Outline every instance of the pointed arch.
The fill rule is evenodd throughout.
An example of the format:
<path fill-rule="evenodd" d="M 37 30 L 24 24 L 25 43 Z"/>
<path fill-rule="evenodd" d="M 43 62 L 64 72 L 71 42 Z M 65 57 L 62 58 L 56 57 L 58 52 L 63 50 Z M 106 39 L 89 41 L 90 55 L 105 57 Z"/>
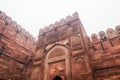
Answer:
<path fill-rule="evenodd" d="M 58 73 L 57 72 L 59 72 L 59 69 L 64 69 L 62 70 L 65 71 L 66 75 L 69 75 L 70 71 L 69 73 L 70 69 L 69 54 L 70 52 L 68 51 L 70 51 L 68 47 L 64 45 L 60 44 L 56 44 L 54 45 L 49 49 L 45 58 L 45 65 L 44 72 L 45 76 L 44 74 L 44 80 L 47 80 L 48 77 L 52 77 L 47 74 L 53 73 L 53 75 L 57 75 Z M 55 71 L 54 73 L 54 69 L 50 69 L 55 67 L 48 67 L 50 66 L 56 66 L 55 69 L 56 73 Z M 48 68 L 49 70 L 51 72 L 48 72 Z M 56 69 L 57 67 L 58 69 Z M 65 68 L 66 70 L 64 70 Z M 62 68 L 59 68 L 60 67 Z"/>

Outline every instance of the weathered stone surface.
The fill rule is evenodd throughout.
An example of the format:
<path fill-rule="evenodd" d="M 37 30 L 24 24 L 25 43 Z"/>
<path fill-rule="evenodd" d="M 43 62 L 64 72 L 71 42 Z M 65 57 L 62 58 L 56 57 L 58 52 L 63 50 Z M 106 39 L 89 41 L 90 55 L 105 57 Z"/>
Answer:
<path fill-rule="evenodd" d="M 50 31 L 44 33 L 44 35 L 37 37 L 39 38 L 37 42 L 36 54 L 33 66 L 38 66 L 35 64 L 41 64 L 39 65 L 45 67 L 41 67 L 42 70 L 44 74 L 42 74 L 38 73 L 44 77 L 40 77 L 36 79 L 45 80 L 49 80 L 53 79 L 54 80 L 55 77 L 58 76 L 62 78 L 62 80 L 84 80 L 86 77 L 86 80 L 93 80 L 91 74 L 92 76 L 90 65 L 88 56 L 83 54 L 86 54 L 87 50 L 84 49 L 88 48 L 84 46 L 87 45 L 83 43 L 83 41 L 87 35 L 86 34 L 81 28 L 83 28 L 79 22 L 78 14 L 76 13 L 72 15 L 74 16 L 70 16 L 66 17 L 66 21 L 65 19 L 61 19 L 60 22 L 57 22 L 53 25 L 53 29 Z M 39 63 L 38 59 L 39 61 L 40 59 L 41 63 Z M 33 80 L 31 77 L 30 80 Z M 33 74 L 35 73 L 30 73 Z M 60 23 L 60 26 L 59 24 Z M 83 32 L 80 32 L 81 31 Z"/>
<path fill-rule="evenodd" d="M 13 20 L 9 17 L 5 15 L 7 14 L 1 13 L 0 14 L 0 80 L 25 80 L 25 72 L 27 65 L 28 67 L 32 60 L 32 55 L 34 55 L 35 45 L 36 44 L 35 41 L 32 36 L 30 36 L 28 32 L 27 32 L 23 29 L 22 29 L 20 25 L 18 25 L 15 21 L 11 21 Z M 33 46 L 30 48 L 28 47 Z M 26 38 L 27 36 L 27 40 Z"/>
<path fill-rule="evenodd" d="M 99 37 L 98 38 L 97 34 L 92 34 L 91 39 L 85 35 L 84 29 L 80 29 L 83 28 L 77 20 L 78 18 L 78 14 L 76 13 L 72 16 L 74 17 L 68 16 L 65 21 L 65 19 L 61 19 L 60 21 L 60 25 L 62 26 L 56 28 L 55 24 L 53 28 L 53 31 L 47 32 L 46 33 L 43 38 L 41 38 L 37 41 L 40 42 L 41 42 L 41 43 L 36 46 L 41 47 L 36 49 L 37 56 L 40 52 L 41 55 L 38 57 L 36 58 L 40 58 L 41 63 L 38 63 L 45 67 L 43 67 L 39 68 L 44 70 L 41 71 L 45 73 L 44 74 L 40 74 L 45 77 L 38 78 L 36 79 L 45 80 L 50 80 L 56 76 L 56 75 L 60 76 L 63 80 L 104 80 L 119 80 L 120 76 L 119 68 L 120 66 L 120 42 L 119 27 L 118 25 L 115 29 L 115 32 L 114 30 L 110 28 L 105 31 L 107 32 L 101 31 L 98 33 Z M 49 52 L 53 49 L 54 49 L 56 45 L 62 46 L 66 46 L 68 47 L 68 51 L 70 51 L 69 56 L 69 61 L 70 65 L 66 62 L 64 60 L 64 59 L 67 60 L 63 54 L 62 50 L 60 49 L 59 48 L 54 51 L 50 53 Z M 61 74 L 60 74 L 58 69 L 57 68 L 58 64 L 61 70 L 62 69 L 63 69 Z M 46 59 L 48 54 L 50 55 L 51 54 L 49 57 L 48 63 L 46 63 Z M 65 44 L 64 44 L 65 39 L 66 39 L 70 40 Z M 42 55 L 40 49 L 44 49 Z M 49 68 L 50 72 L 46 72 L 46 68 L 48 70 Z M 60 65 L 61 61 L 65 62 L 64 63 Z M 64 72 L 68 72 L 70 74 L 68 74 Z M 42 40 L 44 41 L 44 44 L 41 44 L 43 43 Z M 39 62 L 35 61 L 33 61 L 37 63 Z M 66 76 L 61 76 L 64 74 Z M 61 44 L 60 41 L 63 41 Z M 88 57 L 87 52 L 89 55 Z M 46 38 L 45 41 L 44 38 L 45 38 Z M 85 44 L 84 42 L 85 40 Z M 91 63 L 91 67 L 90 65 Z M 63 68 L 64 66 L 64 70 Z"/>
<path fill-rule="evenodd" d="M 107 29 L 106 32 L 102 31 L 98 32 L 99 38 L 96 33 L 91 35 L 91 39 L 87 36 L 83 26 L 82 26 L 81 22 L 77 13 L 75 13 L 71 16 L 67 16 L 66 19 L 61 19 L 60 22 L 55 22 L 55 24 L 52 24 L 48 26 L 43 29 L 40 29 L 37 42 L 36 44 L 36 39 L 27 31 L 24 29 L 14 21 L 12 21 L 10 17 L 6 16 L 6 14 L 2 12 L 0 12 L 0 80 L 56 80 L 55 77 L 60 77 L 64 80 L 119 80 L 120 78 L 120 25 L 116 26 L 115 30 L 110 28 Z"/>

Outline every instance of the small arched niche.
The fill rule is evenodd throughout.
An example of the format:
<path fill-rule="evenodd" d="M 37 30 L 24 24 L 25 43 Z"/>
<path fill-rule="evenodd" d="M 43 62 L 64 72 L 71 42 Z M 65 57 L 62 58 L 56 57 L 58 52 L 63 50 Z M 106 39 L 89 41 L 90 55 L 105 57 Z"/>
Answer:
<path fill-rule="evenodd" d="M 88 71 L 87 70 L 85 59 L 82 57 L 76 57 L 74 61 L 75 71 L 76 73 L 80 73 Z"/>

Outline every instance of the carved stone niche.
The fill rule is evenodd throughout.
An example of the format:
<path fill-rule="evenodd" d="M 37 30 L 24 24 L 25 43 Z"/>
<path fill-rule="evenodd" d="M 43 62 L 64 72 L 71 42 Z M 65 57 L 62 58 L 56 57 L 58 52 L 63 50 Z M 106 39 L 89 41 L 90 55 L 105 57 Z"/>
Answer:
<path fill-rule="evenodd" d="M 120 35 L 120 25 L 118 26 L 117 27 L 116 25 L 115 30 L 118 35 Z"/>
<path fill-rule="evenodd" d="M 84 52 L 83 45 L 80 35 L 75 35 L 71 37 L 70 42 L 71 42 L 72 54 L 76 54 L 79 53 Z"/>
<path fill-rule="evenodd" d="M 87 67 L 86 62 L 83 56 L 77 56 L 79 57 L 75 57 L 74 60 L 74 68 L 75 74 L 80 74 L 88 72 L 87 71 Z"/>
<path fill-rule="evenodd" d="M 98 34 L 100 39 L 104 41 L 105 40 L 107 39 L 106 34 L 104 31 L 100 31 Z"/>
<path fill-rule="evenodd" d="M 110 28 L 106 30 L 107 33 L 107 37 L 110 38 L 114 37 L 115 33 L 115 31 L 111 28 Z"/>
<path fill-rule="evenodd" d="M 92 42 L 94 42 L 98 41 L 98 37 L 97 34 L 92 34 L 91 36 Z"/>

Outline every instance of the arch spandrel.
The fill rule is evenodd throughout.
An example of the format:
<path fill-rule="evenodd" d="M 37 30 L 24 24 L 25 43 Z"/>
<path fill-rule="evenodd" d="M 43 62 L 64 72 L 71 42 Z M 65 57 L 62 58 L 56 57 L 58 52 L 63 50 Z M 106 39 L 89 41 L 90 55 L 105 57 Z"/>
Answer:
<path fill-rule="evenodd" d="M 57 44 L 53 46 L 48 52 L 46 56 L 46 59 L 49 59 L 54 57 L 58 57 L 63 55 L 67 55 L 69 52 L 67 51 L 69 51 L 67 47 L 63 45 Z M 55 56 L 52 56 L 53 55 Z"/>
<path fill-rule="evenodd" d="M 64 55 L 65 55 L 65 51 L 63 49 L 59 48 L 56 48 L 52 51 L 51 51 L 50 55 L 49 53 L 48 59 L 61 56 Z"/>

